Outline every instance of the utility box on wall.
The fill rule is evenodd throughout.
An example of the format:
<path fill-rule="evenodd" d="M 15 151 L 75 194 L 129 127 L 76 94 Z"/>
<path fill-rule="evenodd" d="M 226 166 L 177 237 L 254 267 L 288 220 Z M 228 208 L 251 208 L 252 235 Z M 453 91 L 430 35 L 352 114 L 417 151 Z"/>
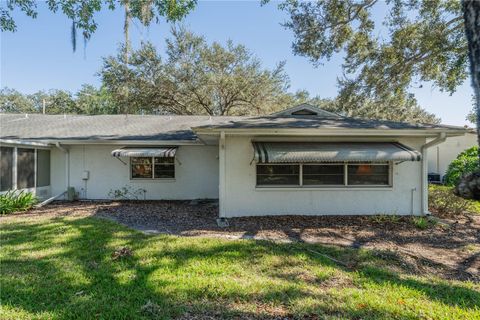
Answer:
<path fill-rule="evenodd" d="M 84 170 L 82 173 L 82 180 L 88 180 L 89 178 L 89 172 L 88 170 Z"/>

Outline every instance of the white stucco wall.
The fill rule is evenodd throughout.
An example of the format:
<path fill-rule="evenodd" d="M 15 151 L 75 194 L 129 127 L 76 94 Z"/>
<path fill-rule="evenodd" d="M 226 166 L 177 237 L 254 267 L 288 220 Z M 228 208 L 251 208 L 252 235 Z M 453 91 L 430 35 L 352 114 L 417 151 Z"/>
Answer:
<path fill-rule="evenodd" d="M 428 159 L 428 172 L 439 173 L 442 178 L 446 171 L 450 163 L 463 151 L 477 145 L 477 138 L 476 134 L 472 133 L 468 133 L 463 136 L 453 137 L 447 138 L 446 141 L 434 147 L 429 150 Z"/>
<path fill-rule="evenodd" d="M 338 188 L 323 189 L 281 188 L 256 188 L 255 162 L 252 162 L 253 150 L 250 137 L 227 136 L 225 143 L 226 147 L 225 152 L 226 173 L 225 180 L 224 212 L 226 217 L 273 215 L 336 215 L 375 214 L 393 214 L 408 215 L 412 213 L 412 193 L 413 195 L 413 214 L 422 215 L 421 202 L 421 162 L 404 162 L 393 166 L 393 187 L 384 189 Z M 398 141 L 419 151 L 426 138 L 408 138 Z"/>
<path fill-rule="evenodd" d="M 218 146 L 180 146 L 177 151 L 176 158 L 181 163 L 175 162 L 175 180 L 130 180 L 129 158 L 122 158 L 127 164 L 126 166 L 118 160 L 111 156 L 111 151 L 123 146 L 107 145 L 72 145 L 67 147 L 70 151 L 70 184 L 79 194 L 80 198 L 87 199 L 110 199 L 109 192 L 113 189 L 119 189 L 127 185 L 131 186 L 134 190 L 140 188 L 146 189 L 146 199 L 168 200 L 173 199 L 179 200 L 186 199 L 218 199 Z M 65 154 L 57 149 L 52 151 L 52 194 L 58 194 L 66 190 Z M 89 170 L 89 177 L 87 181 L 82 180 L 82 174 L 84 170 Z"/>

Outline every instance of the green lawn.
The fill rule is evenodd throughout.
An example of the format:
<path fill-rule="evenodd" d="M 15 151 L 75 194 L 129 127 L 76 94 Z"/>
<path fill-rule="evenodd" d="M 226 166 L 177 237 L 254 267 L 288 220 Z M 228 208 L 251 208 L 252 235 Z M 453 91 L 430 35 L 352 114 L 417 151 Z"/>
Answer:
<path fill-rule="evenodd" d="M 246 240 L 237 241 L 201 238 L 184 238 L 172 236 L 147 236 L 114 223 L 94 218 L 30 218 L 23 216 L 1 222 L 1 319 L 130 319 L 134 318 L 147 319 L 187 317 L 196 314 L 221 318 L 242 318 L 288 316 L 296 318 L 349 319 L 480 319 L 480 285 L 466 282 L 448 281 L 410 275 L 400 270 L 401 261 L 393 259 L 381 260 L 370 252 L 305 244 L 276 244 L 269 242 Z M 133 256 L 117 260 L 112 260 L 112 251 L 125 245 L 133 250 Z M 325 258 L 320 253 L 325 254 L 356 266 L 351 269 L 346 269 Z"/>

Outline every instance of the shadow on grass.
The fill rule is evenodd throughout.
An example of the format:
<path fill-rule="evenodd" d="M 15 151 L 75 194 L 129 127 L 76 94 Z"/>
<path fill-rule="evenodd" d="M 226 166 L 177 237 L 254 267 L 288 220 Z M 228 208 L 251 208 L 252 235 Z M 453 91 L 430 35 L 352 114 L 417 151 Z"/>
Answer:
<path fill-rule="evenodd" d="M 345 270 L 317 253 L 321 252 L 342 259 L 352 258 L 362 261 L 358 250 L 334 248 L 303 243 L 291 243 L 279 244 L 266 241 L 231 241 L 208 239 L 198 239 L 186 244 L 186 240 L 171 236 L 147 236 L 110 222 L 94 218 L 71 219 L 67 218 L 55 218 L 42 223 L 12 223 L 2 226 L 2 248 L 6 248 L 1 263 L 1 299 L 3 308 L 21 310 L 30 314 L 62 319 L 81 318 L 125 319 L 140 318 L 169 318 L 181 316 L 187 311 L 226 317 L 255 318 L 260 316 L 256 311 L 235 311 L 231 306 L 237 303 L 266 304 L 288 308 L 307 298 L 327 301 L 332 298 L 325 292 L 317 293 L 298 284 L 304 280 L 286 276 L 280 272 L 265 272 L 268 281 L 274 284 L 255 291 L 226 288 L 216 278 L 221 279 L 226 274 L 233 277 L 231 270 L 200 268 L 189 270 L 192 264 L 215 264 L 220 261 L 224 266 L 235 265 L 241 269 L 262 272 L 256 269 L 264 257 L 274 255 L 281 261 L 298 259 L 358 276 L 360 285 L 399 286 L 417 291 L 434 301 L 459 308 L 477 310 L 480 306 L 480 292 L 448 282 L 429 282 L 410 277 L 405 279 L 394 273 L 371 267 L 361 267 L 357 270 Z M 320 303 L 301 311 L 308 314 L 313 314 L 348 317 L 364 317 L 393 318 L 399 316 L 391 311 L 366 305 L 348 310 L 337 304 Z M 134 251 L 134 255 L 113 262 L 111 253 L 120 246 L 128 246 Z M 191 280 L 189 276 L 198 278 L 198 284 Z M 411 314 L 405 314 L 403 318 L 409 318 Z"/>

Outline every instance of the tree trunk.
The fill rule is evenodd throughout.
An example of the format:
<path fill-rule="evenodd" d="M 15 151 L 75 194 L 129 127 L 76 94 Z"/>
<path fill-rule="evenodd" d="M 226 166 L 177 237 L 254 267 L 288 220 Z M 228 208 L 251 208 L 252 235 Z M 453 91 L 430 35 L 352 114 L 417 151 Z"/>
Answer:
<path fill-rule="evenodd" d="M 474 91 L 475 101 L 475 110 L 477 117 L 476 121 L 477 131 L 477 141 L 480 146 L 480 136 L 479 132 L 480 126 L 480 1 L 476 0 L 463 0 L 462 4 L 464 16 L 465 30 L 468 43 L 468 52 L 472 85 Z M 480 200 L 480 169 L 475 172 L 464 176 L 456 188 L 456 193 L 462 197 Z M 479 154 L 479 165 L 480 163 L 480 152 Z"/>
<path fill-rule="evenodd" d="M 128 63 L 130 48 L 129 28 L 131 19 L 130 6 L 130 0 L 125 0 L 124 3 L 125 16 L 124 25 L 124 35 L 125 39 L 124 50 L 124 63 L 128 65 Z"/>

